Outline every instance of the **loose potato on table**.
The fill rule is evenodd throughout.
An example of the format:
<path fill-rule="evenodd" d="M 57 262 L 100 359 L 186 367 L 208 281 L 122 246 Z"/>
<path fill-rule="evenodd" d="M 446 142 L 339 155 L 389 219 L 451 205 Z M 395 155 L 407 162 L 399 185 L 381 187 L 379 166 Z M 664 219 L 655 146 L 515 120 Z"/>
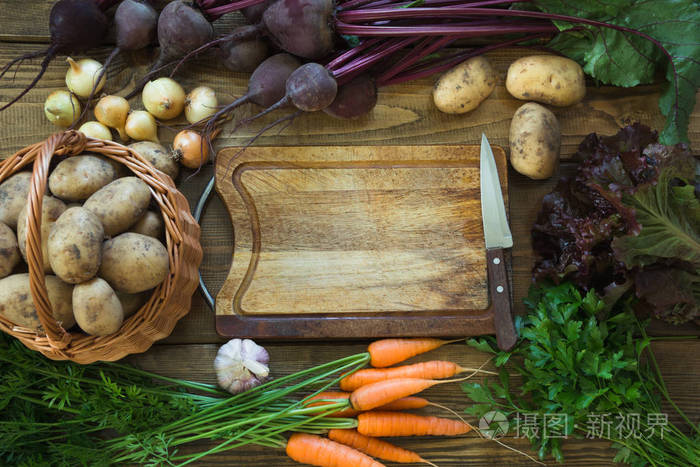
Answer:
<path fill-rule="evenodd" d="M 161 242 L 151 237 L 135 233 L 127 232 L 104 242 L 102 253 L 102 263 L 98 275 L 107 281 L 116 291 L 128 293 L 137 293 L 153 288 L 162 282 L 169 275 L 169 258 L 167 250 Z"/>
<path fill-rule="evenodd" d="M 85 200 L 98 190 L 116 179 L 118 175 L 114 166 L 101 157 L 90 155 L 80 155 L 65 159 L 59 163 L 49 176 L 49 188 L 53 195 L 67 201 L 78 201 Z"/>
<path fill-rule="evenodd" d="M 98 277 L 74 286 L 72 299 L 75 318 L 79 327 L 88 334 L 102 336 L 117 332 L 123 323 L 124 317 L 122 306 L 115 292 L 106 281 Z"/>
<path fill-rule="evenodd" d="M 548 109 L 536 103 L 527 103 L 520 107 L 516 112 L 511 122 L 509 139 L 510 151 L 510 161 L 513 168 L 520 173 L 534 179 L 545 179 L 553 175 L 559 162 L 559 156 L 561 135 L 559 125 L 555 115 Z"/>
<path fill-rule="evenodd" d="M 65 204 L 60 200 L 56 198 L 48 196 L 44 196 L 42 204 L 41 235 L 41 245 L 43 260 L 43 266 L 44 272 L 51 272 L 52 270 L 49 259 L 48 250 L 48 236 L 55 222 L 67 208 Z M 21 254 L 25 261 L 27 261 L 26 239 L 27 237 L 27 205 L 25 205 L 18 216 L 17 234 L 17 238 Z"/>
<path fill-rule="evenodd" d="M 128 147 L 152 164 L 155 168 L 170 176 L 174 181 L 179 173 L 179 165 L 174 158 L 171 152 L 161 145 L 150 141 L 140 141 L 129 145 Z"/>
<path fill-rule="evenodd" d="M 586 90 L 583 69 L 574 61 L 564 57 L 549 55 L 535 55 L 521 58 L 512 63 L 507 71 L 506 86 L 509 93 L 518 99 L 534 101 L 557 106 L 568 106 L 578 103 L 584 98 Z"/>
<path fill-rule="evenodd" d="M 151 198 L 151 193 L 147 184 L 137 177 L 124 177 L 110 183 L 96 192 L 88 198 L 83 207 L 96 215 L 103 225 L 105 235 L 113 236 L 125 231 L 143 216 L 149 205 Z"/>
<path fill-rule="evenodd" d="M 31 296 L 29 273 L 13 274 L 0 280 L 0 315 L 10 320 L 13 324 L 35 330 L 39 329 L 41 325 Z M 65 329 L 71 328 L 75 323 L 72 308 L 72 297 L 73 285 L 65 283 L 55 276 L 47 275 L 45 281 L 49 299 L 55 320 Z"/>
<path fill-rule="evenodd" d="M 0 185 L 0 221 L 12 228 L 16 230 L 18 217 L 21 210 L 27 202 L 31 176 L 30 172 L 20 172 L 4 180 Z"/>
<path fill-rule="evenodd" d="M 0 279 L 8 276 L 19 262 L 20 260 L 20 254 L 17 240 L 15 234 L 10 227 L 0 221 Z"/>
<path fill-rule="evenodd" d="M 436 83 L 433 90 L 433 99 L 435 104 L 440 111 L 451 114 L 459 114 L 468 112 L 478 107 L 492 92 L 495 88 L 497 79 L 496 74 L 487 59 L 480 55 L 463 62 L 442 75 Z"/>
<path fill-rule="evenodd" d="M 137 233 L 159 239 L 163 236 L 164 230 L 164 223 L 162 214 L 151 211 L 147 211 L 142 218 L 137 221 L 129 230 L 131 232 Z"/>
<path fill-rule="evenodd" d="M 93 213 L 82 207 L 76 207 L 66 210 L 56 221 L 48 237 L 48 255 L 51 266 L 56 275 L 65 281 L 74 284 L 82 282 L 94 277 L 100 266 L 102 254 L 102 242 L 104 238 L 104 230 L 98 218 Z"/>

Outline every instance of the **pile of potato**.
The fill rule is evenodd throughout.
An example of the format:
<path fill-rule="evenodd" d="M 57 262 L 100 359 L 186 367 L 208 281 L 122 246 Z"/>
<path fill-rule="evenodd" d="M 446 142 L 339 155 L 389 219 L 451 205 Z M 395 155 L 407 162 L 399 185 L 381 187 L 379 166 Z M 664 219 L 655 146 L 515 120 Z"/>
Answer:
<path fill-rule="evenodd" d="M 576 62 L 567 58 L 553 55 L 534 55 L 521 58 L 513 62 L 507 72 L 505 87 L 511 95 L 517 99 L 531 101 L 517 109 L 511 122 L 509 140 L 511 165 L 516 171 L 533 179 L 544 179 L 553 175 L 558 165 L 561 134 L 558 120 L 552 111 L 536 102 L 561 107 L 577 104 L 583 100 L 586 90 L 583 70 Z M 433 92 L 433 100 L 438 109 L 445 113 L 460 114 L 475 110 L 496 88 L 497 74 L 484 56 L 478 56 L 461 63 L 441 76 L 436 83 Z"/>
<path fill-rule="evenodd" d="M 105 157 L 88 153 L 63 159 L 48 176 L 49 193 L 42 198 L 41 243 L 47 290 L 55 319 L 66 331 L 76 325 L 87 334 L 101 336 L 118 332 L 125 318 L 138 310 L 149 298 L 153 289 L 169 276 L 169 257 L 164 243 L 164 223 L 160 210 L 150 210 L 152 199 L 148 185 L 136 176 L 129 176 L 125 167 Z M 0 314 L 16 325 L 41 332 L 41 326 L 31 295 L 27 267 L 19 260 L 27 258 L 27 202 L 31 173 L 19 172 L 0 183 Z"/>

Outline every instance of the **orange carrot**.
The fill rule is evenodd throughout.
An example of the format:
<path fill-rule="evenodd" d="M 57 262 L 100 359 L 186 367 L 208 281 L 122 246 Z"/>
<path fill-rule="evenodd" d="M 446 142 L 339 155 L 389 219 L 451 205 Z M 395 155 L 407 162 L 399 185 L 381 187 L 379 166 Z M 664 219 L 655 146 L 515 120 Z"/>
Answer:
<path fill-rule="evenodd" d="M 379 369 L 375 368 L 369 369 L 363 369 L 343 378 L 340 382 L 340 388 L 346 391 L 353 391 L 361 386 L 383 380 L 398 378 L 416 378 L 435 379 L 448 378 L 465 371 L 475 371 L 475 369 L 464 368 L 452 362 L 437 360 L 396 367 Z"/>
<path fill-rule="evenodd" d="M 427 399 L 416 397 L 405 397 L 382 406 L 378 407 L 379 410 L 393 411 L 408 410 L 422 408 L 432 404 Z M 325 400 L 341 401 L 345 400 L 349 402 L 350 393 L 337 391 L 324 391 L 308 399 L 309 401 L 323 399 L 323 401 L 308 403 L 306 407 L 311 407 L 320 406 L 332 403 Z M 329 416 L 334 417 L 354 417 L 360 412 L 350 407 L 344 409 L 340 409 Z"/>
<path fill-rule="evenodd" d="M 287 442 L 286 451 L 287 455 L 292 459 L 298 462 L 321 467 L 385 467 L 384 464 L 378 462 L 366 455 L 350 447 L 319 436 L 301 433 L 294 433 Z"/>
<path fill-rule="evenodd" d="M 453 382 L 459 380 L 438 380 L 415 378 L 399 378 L 375 382 L 361 387 L 352 392 L 349 400 L 352 408 L 361 411 L 367 411 L 420 392 L 435 385 L 444 383 Z"/>
<path fill-rule="evenodd" d="M 351 393 L 335 391 L 326 391 L 318 394 L 308 399 L 310 400 L 325 399 L 339 401 L 348 400 Z M 354 417 L 360 412 L 348 406 L 348 408 L 338 410 L 330 415 L 332 417 Z M 326 405 L 333 402 L 321 401 L 319 402 L 314 402 L 307 405 L 307 407 L 310 407 Z"/>
<path fill-rule="evenodd" d="M 417 453 L 401 448 L 382 440 L 362 435 L 353 429 L 331 429 L 327 436 L 332 440 L 351 447 L 374 457 L 381 459 L 399 463 L 424 463 L 433 464 L 421 458 Z"/>
<path fill-rule="evenodd" d="M 376 409 L 382 411 L 397 411 L 419 409 L 425 407 L 429 405 L 434 405 L 426 399 L 421 397 L 413 396 L 409 396 L 397 400 L 381 406 Z"/>
<path fill-rule="evenodd" d="M 452 436 L 466 433 L 472 430 L 472 426 L 465 422 L 431 416 L 422 416 L 413 414 L 397 412 L 380 412 L 370 411 L 359 414 L 357 431 L 365 436 L 380 437 L 415 436 L 429 435 L 444 436 Z"/>
<path fill-rule="evenodd" d="M 447 341 L 431 338 L 418 338 L 414 339 L 384 339 L 373 342 L 367 347 L 371 358 L 370 363 L 373 367 L 384 368 L 403 361 L 416 355 L 424 353 L 438 348 L 445 344 L 456 341 Z"/>

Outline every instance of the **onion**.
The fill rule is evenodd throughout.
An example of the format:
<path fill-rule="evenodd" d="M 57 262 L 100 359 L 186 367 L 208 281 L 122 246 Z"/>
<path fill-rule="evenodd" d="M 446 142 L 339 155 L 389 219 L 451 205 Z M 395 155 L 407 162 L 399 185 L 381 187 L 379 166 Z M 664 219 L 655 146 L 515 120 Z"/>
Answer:
<path fill-rule="evenodd" d="M 96 119 L 103 124 L 118 131 L 120 138 L 124 141 L 128 141 L 129 138 L 125 131 L 125 125 L 129 109 L 128 101 L 122 97 L 118 96 L 110 95 L 101 98 L 96 105 L 94 111 Z"/>
<path fill-rule="evenodd" d="M 168 120 L 178 117 L 183 110 L 185 103 L 185 94 L 183 88 L 176 82 L 169 78 L 159 78 L 153 81 L 149 81 L 145 86 L 142 93 L 142 97 L 143 103 L 147 111 L 157 118 L 164 120 Z"/>
<path fill-rule="evenodd" d="M 126 132 L 129 137 L 137 141 L 143 141 L 145 140 L 159 143 L 158 136 L 158 129 L 156 120 L 149 112 L 142 110 L 138 110 L 130 113 L 127 119 L 125 127 Z"/>
<path fill-rule="evenodd" d="M 66 59 L 70 66 L 66 74 L 65 81 L 68 89 L 79 97 L 84 98 L 90 97 L 94 86 L 94 93 L 98 93 L 103 87 L 106 80 L 103 74 L 96 86 L 97 79 L 101 74 L 103 68 L 101 63 L 95 60 L 89 59 L 83 59 L 76 62 L 70 56 Z"/>
<path fill-rule="evenodd" d="M 48 120 L 60 127 L 68 127 L 81 115 L 81 107 L 80 103 L 76 97 L 68 91 L 62 90 L 58 90 L 51 93 L 47 98 L 44 104 L 44 111 Z"/>
<path fill-rule="evenodd" d="M 78 130 L 86 135 L 86 136 L 94 138 L 112 141 L 112 135 L 108 127 L 96 121 L 90 121 L 83 124 Z"/>
<path fill-rule="evenodd" d="M 185 102 L 185 116 L 188 122 L 193 124 L 203 120 L 212 115 L 217 111 L 218 102 L 214 90 L 205 86 L 201 86 L 192 90 L 187 96 Z"/>
<path fill-rule="evenodd" d="M 197 169 L 207 162 L 209 153 L 208 146 L 202 139 L 199 133 L 191 130 L 183 130 L 177 134 L 173 142 L 174 156 L 183 166 L 193 169 Z"/>

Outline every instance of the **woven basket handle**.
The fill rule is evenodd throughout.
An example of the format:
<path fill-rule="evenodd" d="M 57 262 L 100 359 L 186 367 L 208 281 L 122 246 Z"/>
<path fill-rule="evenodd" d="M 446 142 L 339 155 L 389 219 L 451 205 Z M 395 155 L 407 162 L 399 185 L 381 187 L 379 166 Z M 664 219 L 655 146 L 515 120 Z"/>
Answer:
<path fill-rule="evenodd" d="M 43 198 L 46 192 L 50 162 L 55 155 L 76 155 L 83 152 L 88 141 L 82 132 L 71 130 L 49 136 L 38 152 L 34 164 L 28 197 L 27 214 L 27 231 L 26 245 L 30 284 L 33 302 L 40 321 L 46 333 L 48 340 L 52 347 L 59 349 L 65 348 L 71 342 L 71 335 L 60 326 L 53 316 L 53 311 L 48 297 L 43 266 L 44 262 L 41 245 L 41 227 Z"/>

